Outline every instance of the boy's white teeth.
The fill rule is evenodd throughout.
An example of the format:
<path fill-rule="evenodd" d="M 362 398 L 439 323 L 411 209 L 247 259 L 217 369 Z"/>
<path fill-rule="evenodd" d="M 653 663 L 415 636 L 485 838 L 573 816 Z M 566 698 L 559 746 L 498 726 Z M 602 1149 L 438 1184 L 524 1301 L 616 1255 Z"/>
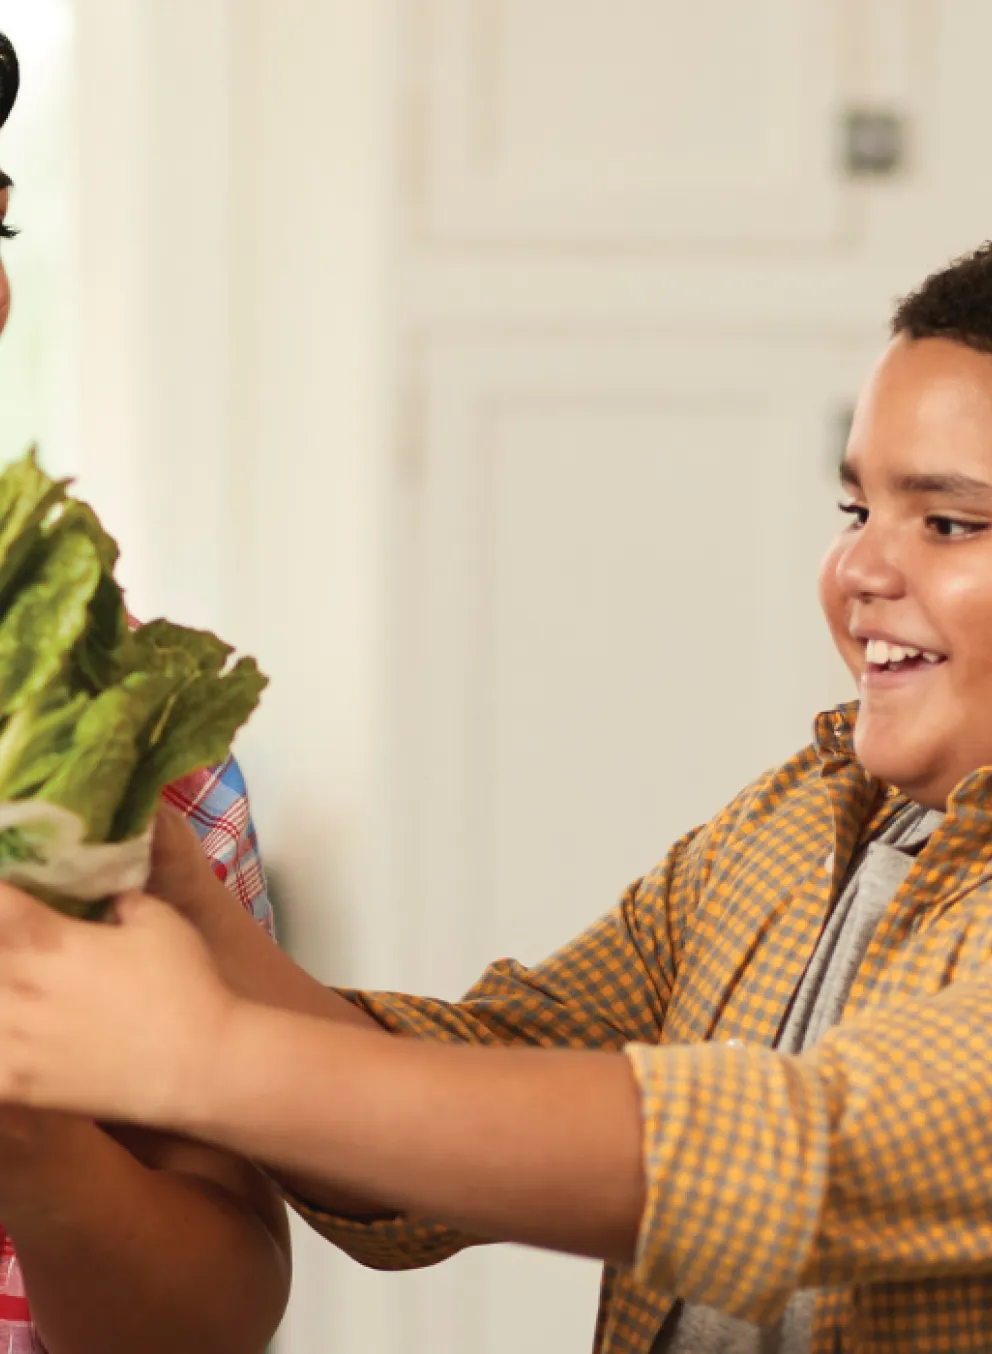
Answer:
<path fill-rule="evenodd" d="M 910 646 L 900 645 L 882 640 L 870 639 L 866 642 L 866 662 L 873 666 L 884 666 L 901 662 L 908 659 L 922 658 L 926 662 L 933 664 L 941 661 L 941 655 L 931 651 L 926 651 Z"/>

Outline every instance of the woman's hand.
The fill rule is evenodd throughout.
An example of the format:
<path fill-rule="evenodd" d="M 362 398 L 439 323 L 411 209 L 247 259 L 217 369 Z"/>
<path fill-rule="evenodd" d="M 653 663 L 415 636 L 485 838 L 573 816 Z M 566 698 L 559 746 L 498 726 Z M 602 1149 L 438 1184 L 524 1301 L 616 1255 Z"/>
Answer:
<path fill-rule="evenodd" d="M 201 929 L 219 907 L 225 911 L 230 910 L 231 898 L 223 884 L 217 878 L 194 830 L 185 816 L 169 805 L 162 804 L 156 818 L 152 849 L 151 870 L 147 886 L 148 892 L 168 902 Z"/>
<path fill-rule="evenodd" d="M 97 925 L 66 918 L 9 886 L 0 885 L 0 1101 L 33 1109 L 56 1110 L 104 1119 L 146 1122 L 167 1128 L 180 1126 L 183 1105 L 209 1082 L 209 1069 L 239 1003 L 221 979 L 207 947 L 194 928 L 164 903 L 143 894 L 127 895 L 117 902 L 116 925 Z"/>
<path fill-rule="evenodd" d="M 183 815 L 163 804 L 156 820 L 148 892 L 169 904 L 196 928 L 224 982 L 240 995 L 252 1000 L 282 1004 L 271 980 L 271 970 L 293 967 L 268 936 L 213 872 L 195 832 Z"/>
<path fill-rule="evenodd" d="M 153 866 L 148 890 L 163 899 L 195 926 L 223 982 L 238 996 L 252 1002 L 341 1021 L 378 1031 L 379 1027 L 364 1012 L 312 977 L 279 949 L 213 873 L 192 828 L 181 814 L 163 807 L 157 820 L 153 849 Z"/>

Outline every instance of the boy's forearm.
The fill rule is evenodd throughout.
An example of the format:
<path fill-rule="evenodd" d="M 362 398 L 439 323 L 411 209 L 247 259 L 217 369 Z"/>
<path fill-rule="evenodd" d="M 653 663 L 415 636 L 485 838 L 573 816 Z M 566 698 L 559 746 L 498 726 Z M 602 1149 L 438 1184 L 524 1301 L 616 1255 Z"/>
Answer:
<path fill-rule="evenodd" d="M 416 1213 L 485 1239 L 516 1241 L 626 1263 L 633 1257 L 644 1197 L 639 1096 L 629 1060 L 618 1054 L 452 1047 L 426 1042 L 371 1037 L 362 1031 L 252 1007 L 234 1021 L 230 1047 L 188 1095 L 189 1129 L 259 1159 L 365 1197 L 381 1199 L 395 1211 Z"/>
<path fill-rule="evenodd" d="M 33 1318 L 49 1354 L 174 1354 L 261 1354 L 280 1319 L 288 1288 L 288 1261 L 265 1226 L 244 1202 L 208 1180 L 148 1168 L 95 1125 L 81 1121 L 67 1136 L 59 1159 L 38 1176 L 32 1205 L 19 1205 L 3 1219 L 19 1255 Z"/>
<path fill-rule="evenodd" d="M 207 899 L 201 913 L 192 916 L 208 943 L 225 980 L 233 990 L 250 1001 L 296 1013 L 334 1021 L 379 1034 L 385 1033 L 368 1014 L 309 975 L 272 942 L 246 914 L 229 906 L 217 907 L 214 900 Z M 310 1174 L 276 1169 L 272 1176 L 295 1195 L 332 1213 L 354 1216 L 377 1216 L 391 1211 L 378 1200 L 334 1186 Z"/>
<path fill-rule="evenodd" d="M 255 926 L 249 932 L 241 931 L 245 949 L 230 949 L 230 968 L 223 973 L 232 988 L 248 999 L 286 1011 L 332 1021 L 390 1038 L 369 1015 L 330 988 L 324 986 L 296 965 L 280 950 L 269 942 Z M 293 1195 L 311 1205 L 337 1215 L 362 1218 L 387 1216 L 396 1212 L 376 1196 L 344 1188 L 310 1173 L 276 1168 L 271 1171 L 272 1177 Z"/>

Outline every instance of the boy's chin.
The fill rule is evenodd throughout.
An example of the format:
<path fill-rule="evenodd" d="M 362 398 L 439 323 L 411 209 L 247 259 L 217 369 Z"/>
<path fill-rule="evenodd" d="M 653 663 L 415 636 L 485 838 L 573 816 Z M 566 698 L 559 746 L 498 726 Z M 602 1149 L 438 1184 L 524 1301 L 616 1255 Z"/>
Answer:
<path fill-rule="evenodd" d="M 866 731 L 862 733 L 856 728 L 854 746 L 859 763 L 872 778 L 887 785 L 893 786 L 909 797 L 923 803 L 935 798 L 930 782 L 933 778 L 929 760 L 921 749 L 915 753 L 911 745 L 892 731 L 886 731 L 885 737 Z"/>
<path fill-rule="evenodd" d="M 858 760 L 873 779 L 898 791 L 909 799 L 925 808 L 945 810 L 947 802 L 947 797 L 953 787 L 945 784 L 940 777 L 928 773 L 920 768 L 907 765 L 905 758 L 880 758 L 863 757 L 859 755 Z"/>

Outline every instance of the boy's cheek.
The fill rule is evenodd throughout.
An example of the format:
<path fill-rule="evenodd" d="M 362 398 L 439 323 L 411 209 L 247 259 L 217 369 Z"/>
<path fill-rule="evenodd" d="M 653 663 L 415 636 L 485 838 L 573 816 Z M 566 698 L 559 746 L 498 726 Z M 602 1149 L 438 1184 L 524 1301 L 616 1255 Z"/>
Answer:
<path fill-rule="evenodd" d="M 830 631 L 835 647 L 853 676 L 858 677 L 860 670 L 860 646 L 851 637 L 848 631 L 847 600 L 840 587 L 837 577 L 837 564 L 843 549 L 843 542 L 837 541 L 831 546 L 821 565 L 818 580 L 818 592 L 821 608 Z"/>
<path fill-rule="evenodd" d="M 818 593 L 821 606 L 833 628 L 832 617 L 843 604 L 837 573 L 838 564 L 845 544 L 841 538 L 837 538 L 832 543 L 821 560 L 818 576 Z"/>

